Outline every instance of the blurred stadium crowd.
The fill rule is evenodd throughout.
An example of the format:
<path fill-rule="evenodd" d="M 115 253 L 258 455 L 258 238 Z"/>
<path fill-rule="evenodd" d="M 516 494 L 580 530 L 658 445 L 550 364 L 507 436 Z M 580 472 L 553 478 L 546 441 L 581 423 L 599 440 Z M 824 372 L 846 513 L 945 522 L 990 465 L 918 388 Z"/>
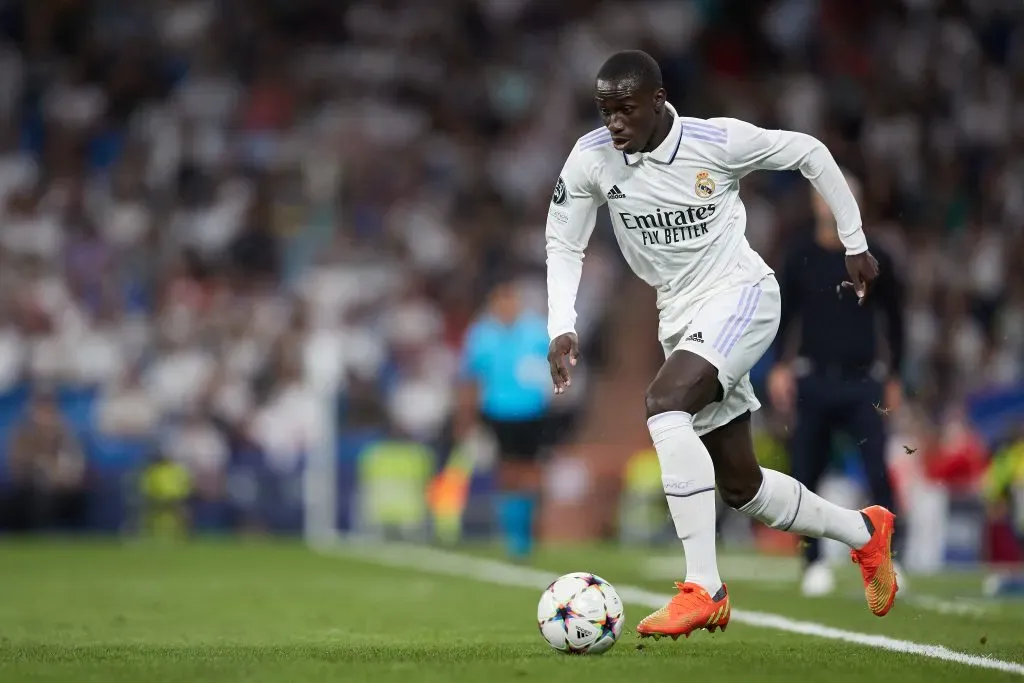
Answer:
<path fill-rule="evenodd" d="M 726 115 L 817 135 L 864 183 L 863 215 L 870 237 L 892 250 L 908 287 L 906 403 L 894 412 L 894 468 L 978 492 L 994 451 L 1003 460 L 1000 490 L 1024 480 L 1024 456 L 1001 427 L 1019 417 L 1024 337 L 1024 200 L 1024 16 L 1019 5 L 995 0 L 773 0 L 595 2 L 591 0 L 353 0 L 55 0 L 0 0 L 0 382 L 6 481 L 8 522 L 35 524 L 28 490 L 65 491 L 53 518 L 83 519 L 92 458 L 117 459 L 119 444 L 136 439 L 189 470 L 202 497 L 223 498 L 228 468 L 241 451 L 257 452 L 267 472 L 290 472 L 320 437 L 323 394 L 339 394 L 338 433 L 371 427 L 428 444 L 442 443 L 451 414 L 461 337 L 497 272 L 520 271 L 529 302 L 543 312 L 543 221 L 554 178 L 574 140 L 598 124 L 589 95 L 594 69 L 616 48 L 645 48 L 662 62 L 671 102 L 694 116 Z M 808 185 L 793 174 L 759 174 L 745 181 L 750 243 L 776 265 L 790 236 L 809 227 Z M 579 301 L 583 340 L 603 344 L 620 332 L 611 304 L 624 275 L 607 225 L 596 231 Z M 1001 392 L 981 418 L 972 419 L 971 396 Z M 615 377 L 615 363 L 596 363 L 590 371 Z M 651 344 L 650 372 L 661 360 Z"/>

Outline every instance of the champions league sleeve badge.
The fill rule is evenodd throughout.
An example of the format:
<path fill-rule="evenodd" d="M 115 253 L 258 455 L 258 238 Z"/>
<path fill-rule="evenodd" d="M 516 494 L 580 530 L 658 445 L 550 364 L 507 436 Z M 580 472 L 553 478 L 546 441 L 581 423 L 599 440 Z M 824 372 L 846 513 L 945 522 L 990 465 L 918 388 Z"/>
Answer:
<path fill-rule="evenodd" d="M 553 192 L 552 199 L 552 203 L 560 206 L 565 204 L 567 200 L 567 190 L 563 179 L 560 175 L 558 179 Z"/>

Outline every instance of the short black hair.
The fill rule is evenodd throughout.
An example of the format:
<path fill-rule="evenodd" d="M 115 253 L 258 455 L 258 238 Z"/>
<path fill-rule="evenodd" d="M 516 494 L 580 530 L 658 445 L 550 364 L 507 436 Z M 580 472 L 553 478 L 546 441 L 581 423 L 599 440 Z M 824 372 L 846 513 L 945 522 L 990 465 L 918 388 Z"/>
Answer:
<path fill-rule="evenodd" d="M 656 90 L 663 87 L 663 81 L 660 67 L 655 59 L 646 52 L 639 50 L 626 50 L 615 53 L 605 61 L 598 73 L 596 80 L 601 80 L 619 83 L 624 82 L 631 82 L 630 90 Z"/>

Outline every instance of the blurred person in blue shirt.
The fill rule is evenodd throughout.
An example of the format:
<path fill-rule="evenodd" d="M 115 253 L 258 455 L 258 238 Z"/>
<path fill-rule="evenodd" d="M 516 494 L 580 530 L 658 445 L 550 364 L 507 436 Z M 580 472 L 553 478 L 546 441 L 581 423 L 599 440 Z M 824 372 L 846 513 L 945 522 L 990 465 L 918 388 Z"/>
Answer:
<path fill-rule="evenodd" d="M 475 423 L 481 422 L 491 431 L 498 445 L 500 462 L 497 516 L 509 555 L 515 559 L 524 559 L 531 553 L 533 542 L 534 511 L 540 484 L 540 456 L 548 443 L 551 399 L 546 356 L 549 342 L 545 319 L 523 307 L 515 279 L 506 278 L 499 281 L 490 293 L 484 312 L 470 327 L 463 347 L 462 382 L 456 426 L 456 438 L 464 436 Z"/>

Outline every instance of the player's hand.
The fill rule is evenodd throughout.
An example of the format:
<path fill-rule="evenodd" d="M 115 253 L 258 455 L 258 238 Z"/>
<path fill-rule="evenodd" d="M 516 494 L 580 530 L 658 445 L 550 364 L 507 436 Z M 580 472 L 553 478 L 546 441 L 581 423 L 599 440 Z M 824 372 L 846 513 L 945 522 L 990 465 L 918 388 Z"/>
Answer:
<path fill-rule="evenodd" d="M 858 296 L 858 305 L 863 305 L 874 281 L 879 276 L 879 268 L 877 259 L 868 251 L 858 254 L 845 256 L 845 263 L 851 280 L 842 282 L 843 287 L 853 288 Z"/>
<path fill-rule="evenodd" d="M 555 394 L 563 394 L 571 383 L 570 373 L 565 363 L 565 357 L 569 356 L 569 366 L 575 366 L 580 356 L 578 338 L 575 333 L 565 333 L 553 339 L 549 345 L 548 358 L 550 372 Z"/>
<path fill-rule="evenodd" d="M 795 404 L 796 390 L 796 385 L 793 373 L 788 365 L 781 363 L 774 366 L 768 375 L 768 387 L 770 399 L 774 408 L 784 415 L 792 413 Z"/>

